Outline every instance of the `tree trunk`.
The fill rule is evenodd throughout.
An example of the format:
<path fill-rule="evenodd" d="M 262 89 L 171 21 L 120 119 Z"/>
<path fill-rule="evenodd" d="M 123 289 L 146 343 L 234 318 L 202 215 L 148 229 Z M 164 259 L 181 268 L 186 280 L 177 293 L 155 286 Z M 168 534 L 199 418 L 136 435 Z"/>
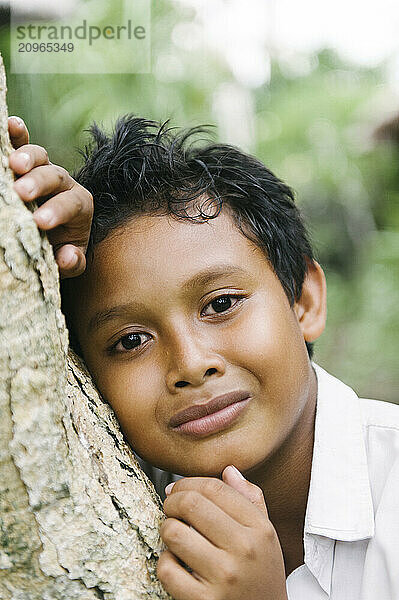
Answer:
<path fill-rule="evenodd" d="M 156 577 L 156 561 L 162 549 L 158 528 L 163 517 L 161 502 L 152 484 L 140 468 L 131 450 L 125 442 L 112 409 L 99 396 L 83 363 L 68 348 L 68 335 L 60 308 L 58 270 L 47 237 L 38 230 L 32 216 L 32 207 L 25 206 L 12 189 L 13 176 L 8 167 L 7 157 L 11 149 L 8 137 L 4 71 L 0 55 L 0 416 L 0 600 L 90 600 L 96 598 L 119 600 L 168 598 Z"/>

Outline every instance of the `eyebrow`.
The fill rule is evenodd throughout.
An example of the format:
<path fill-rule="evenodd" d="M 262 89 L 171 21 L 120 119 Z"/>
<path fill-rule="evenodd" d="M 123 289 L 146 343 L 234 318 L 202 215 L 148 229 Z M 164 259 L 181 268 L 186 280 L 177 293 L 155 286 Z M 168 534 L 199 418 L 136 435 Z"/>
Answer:
<path fill-rule="evenodd" d="M 234 274 L 239 275 L 248 275 L 247 271 L 240 267 L 234 266 L 230 264 L 222 264 L 210 267 L 196 274 L 182 285 L 183 291 L 193 291 L 198 288 L 204 286 L 212 281 L 214 281 L 223 276 Z M 98 311 L 91 318 L 87 326 L 87 331 L 90 332 L 101 327 L 106 323 L 117 318 L 127 316 L 125 315 L 134 311 L 134 310 L 144 312 L 147 307 L 142 303 L 131 302 L 114 306 L 110 308 Z"/>

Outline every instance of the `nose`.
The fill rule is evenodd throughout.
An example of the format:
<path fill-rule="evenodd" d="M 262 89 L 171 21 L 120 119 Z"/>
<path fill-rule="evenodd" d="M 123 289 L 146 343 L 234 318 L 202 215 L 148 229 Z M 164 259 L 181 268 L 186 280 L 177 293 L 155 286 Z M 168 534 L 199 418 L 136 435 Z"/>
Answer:
<path fill-rule="evenodd" d="M 210 340 L 200 339 L 199 335 L 194 332 L 189 333 L 186 329 L 174 335 L 172 341 L 170 338 L 166 352 L 168 363 L 166 378 L 166 383 L 168 388 L 172 393 L 176 393 L 179 388 L 190 386 L 196 387 L 201 385 L 210 377 L 222 376 L 225 372 L 225 361 L 221 356 L 210 348 Z"/>

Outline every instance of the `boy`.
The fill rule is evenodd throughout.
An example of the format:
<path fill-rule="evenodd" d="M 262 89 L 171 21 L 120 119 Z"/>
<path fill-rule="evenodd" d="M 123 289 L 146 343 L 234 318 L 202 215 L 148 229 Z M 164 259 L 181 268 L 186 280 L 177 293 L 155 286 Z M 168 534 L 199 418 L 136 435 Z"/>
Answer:
<path fill-rule="evenodd" d="M 164 507 L 167 518 L 160 531 L 167 548 L 158 562 L 158 577 L 175 600 L 217 599 L 368 600 L 399 598 L 399 509 L 399 407 L 358 398 L 352 390 L 311 362 L 312 342 L 323 332 L 326 316 L 326 291 L 324 273 L 316 261 L 290 190 L 258 161 L 229 146 L 189 147 L 190 134 L 177 136 L 149 121 L 129 116 L 119 120 L 112 137 L 92 126 L 94 144 L 86 151 L 84 164 L 75 182 L 65 170 L 50 164 L 43 148 L 29 145 L 26 128 L 11 117 L 10 130 L 16 149 L 9 163 L 19 178 L 14 186 L 23 199 L 49 198 L 33 215 L 39 227 L 49 232 L 62 278 L 62 297 L 73 346 L 83 357 L 101 393 L 115 411 L 128 442 L 142 459 L 165 471 L 185 476 L 168 489 Z"/>

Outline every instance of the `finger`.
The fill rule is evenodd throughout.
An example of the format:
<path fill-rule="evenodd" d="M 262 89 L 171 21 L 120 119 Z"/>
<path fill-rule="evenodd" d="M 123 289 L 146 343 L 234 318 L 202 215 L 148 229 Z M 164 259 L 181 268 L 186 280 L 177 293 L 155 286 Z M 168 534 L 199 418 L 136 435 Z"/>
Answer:
<path fill-rule="evenodd" d="M 157 568 L 157 576 L 165 590 L 172 596 L 174 600 L 202 600 L 207 597 L 204 593 L 204 584 L 197 579 L 194 574 L 190 574 L 179 562 L 172 552 L 168 550 L 163 552 L 158 561 Z"/>
<path fill-rule="evenodd" d="M 72 188 L 74 184 L 74 181 L 66 170 L 56 165 L 38 166 L 27 174 L 20 177 L 14 184 L 14 188 L 22 200 L 27 201 L 31 201 L 50 194 L 53 195 Z"/>
<path fill-rule="evenodd" d="M 162 539 L 170 551 L 194 571 L 205 581 L 215 581 L 218 576 L 219 570 L 218 566 L 224 553 L 214 546 L 198 532 L 182 521 L 174 518 L 168 518 L 161 524 L 160 533 Z"/>
<path fill-rule="evenodd" d="M 60 279 L 76 277 L 82 274 L 86 267 L 86 259 L 84 254 L 81 249 L 71 244 L 64 245 L 55 252 L 55 259 L 59 268 Z"/>
<path fill-rule="evenodd" d="M 76 188 L 57 194 L 49 199 L 41 206 L 34 211 L 33 216 L 35 221 L 40 228 L 44 230 L 48 230 L 64 224 L 69 224 L 80 215 L 83 221 L 86 208 L 82 203 L 82 197 L 81 192 Z M 90 223 L 87 224 L 87 232 L 82 232 L 83 236 L 89 238 Z M 77 242 L 77 240 L 68 240 Z M 82 244 L 75 244 L 80 246 Z"/>
<path fill-rule="evenodd" d="M 23 145 L 9 155 L 9 166 L 17 175 L 22 175 L 28 172 L 33 168 L 39 166 L 49 164 L 49 161 L 47 152 L 43 147 L 32 144 Z"/>
<path fill-rule="evenodd" d="M 230 464 L 222 473 L 222 477 L 223 481 L 235 489 L 263 512 L 268 518 L 268 513 L 263 493 L 261 489 L 244 478 L 244 477 L 237 468 Z"/>
<path fill-rule="evenodd" d="M 205 496 L 225 512 L 237 522 L 248 527 L 252 527 L 258 522 L 263 522 L 265 515 L 251 502 L 238 491 L 223 481 L 210 477 L 188 477 L 180 479 L 174 483 L 170 496 L 180 491 L 194 490 Z"/>
<path fill-rule="evenodd" d="M 20 117 L 14 116 L 10 116 L 8 119 L 8 127 L 11 143 L 14 148 L 18 148 L 24 144 L 28 144 L 29 140 L 29 133 L 27 128 L 24 122 Z"/>
<path fill-rule="evenodd" d="M 223 550 L 229 550 L 240 546 L 244 532 L 244 527 L 213 502 L 201 494 L 196 491 L 190 490 L 171 494 L 164 502 L 164 510 L 167 517 L 182 520 L 192 527 L 216 547 Z"/>

